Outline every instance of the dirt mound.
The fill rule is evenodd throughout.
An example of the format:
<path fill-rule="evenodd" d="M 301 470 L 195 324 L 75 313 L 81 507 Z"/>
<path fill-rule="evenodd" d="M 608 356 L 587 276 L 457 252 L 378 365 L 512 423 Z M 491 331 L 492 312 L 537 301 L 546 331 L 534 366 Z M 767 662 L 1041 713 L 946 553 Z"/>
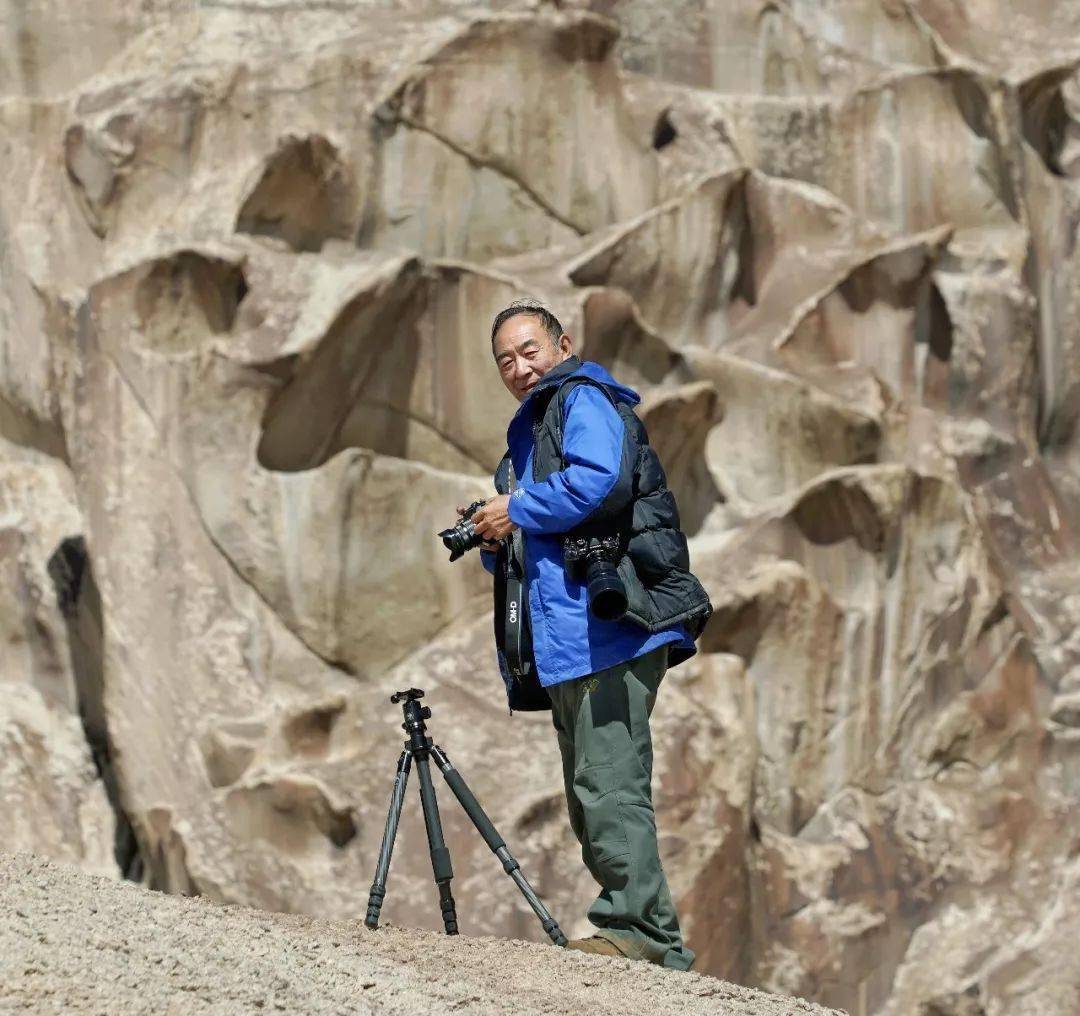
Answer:
<path fill-rule="evenodd" d="M 461 936 L 456 938 L 387 926 L 371 933 L 360 923 L 329 922 L 164 894 L 86 874 L 27 853 L 0 855 L 0 1011 L 121 1014 L 126 1013 L 375 1013 L 578 1014 L 723 1014 L 727 1016 L 772 1016 L 830 1012 L 808 1002 L 762 993 L 691 973 L 669 971 L 626 960 L 590 956 L 519 941 Z"/>

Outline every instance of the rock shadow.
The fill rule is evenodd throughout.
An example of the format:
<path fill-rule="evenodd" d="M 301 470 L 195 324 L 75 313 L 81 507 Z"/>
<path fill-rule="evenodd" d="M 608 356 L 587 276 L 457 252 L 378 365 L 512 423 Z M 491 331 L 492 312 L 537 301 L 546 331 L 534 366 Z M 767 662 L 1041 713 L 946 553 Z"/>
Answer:
<path fill-rule="evenodd" d="M 80 720 L 95 767 L 101 779 L 115 817 L 114 856 L 122 876 L 137 883 L 143 881 L 148 865 L 132 823 L 124 807 L 114 760 L 114 749 L 109 734 L 105 705 L 104 636 L 102 603 L 84 538 L 74 535 L 63 540 L 48 561 L 47 570 L 55 589 L 58 606 L 66 622 Z"/>
<path fill-rule="evenodd" d="M 358 203 L 356 182 L 352 172 L 343 161 L 337 148 L 321 135 L 286 136 L 265 162 L 258 180 L 245 199 L 238 215 L 236 226 L 238 232 L 274 237 L 285 241 L 295 251 L 318 252 L 329 238 L 349 239 L 354 231 Z"/>

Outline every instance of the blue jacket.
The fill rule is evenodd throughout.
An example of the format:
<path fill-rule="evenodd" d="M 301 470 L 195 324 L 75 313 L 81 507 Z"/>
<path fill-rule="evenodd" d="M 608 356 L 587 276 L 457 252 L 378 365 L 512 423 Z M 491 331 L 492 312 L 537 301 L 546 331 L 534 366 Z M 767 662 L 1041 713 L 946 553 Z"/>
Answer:
<path fill-rule="evenodd" d="M 579 385 L 570 392 L 565 403 L 563 454 L 568 466 L 540 482 L 531 481 L 534 446 L 531 422 L 530 395 L 523 400 L 507 428 L 508 449 L 519 485 L 510 498 L 508 516 L 524 531 L 525 571 L 532 630 L 533 652 L 540 684 L 546 687 L 599 671 L 643 654 L 665 643 L 681 643 L 693 654 L 697 649 L 681 624 L 652 634 L 630 621 L 603 621 L 588 612 L 585 584 L 569 577 L 564 569 L 561 535 L 579 524 L 600 506 L 618 478 L 625 424 L 603 393 L 589 385 Z M 583 374 L 609 385 L 617 396 L 633 407 L 641 401 L 633 390 L 616 382 L 601 365 L 586 360 L 573 375 Z M 495 552 L 480 550 L 483 567 L 494 573 Z"/>

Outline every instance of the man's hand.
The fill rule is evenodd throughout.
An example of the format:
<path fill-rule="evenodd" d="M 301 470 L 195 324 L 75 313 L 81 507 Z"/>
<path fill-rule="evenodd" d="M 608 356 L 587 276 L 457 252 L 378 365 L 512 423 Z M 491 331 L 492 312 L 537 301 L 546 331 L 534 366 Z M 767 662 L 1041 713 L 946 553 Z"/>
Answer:
<path fill-rule="evenodd" d="M 493 553 L 499 550 L 499 540 L 485 540 L 480 546 L 482 551 L 490 551 Z M 459 520 L 465 517 L 465 505 L 459 503 L 457 509 Z"/>
<path fill-rule="evenodd" d="M 495 551 L 498 546 L 498 542 L 519 527 L 511 521 L 507 512 L 510 496 L 506 495 L 497 495 L 486 502 L 471 518 L 477 532 L 485 538 L 481 545 L 483 549 Z M 464 514 L 464 507 L 459 506 L 457 510 L 460 516 Z"/>

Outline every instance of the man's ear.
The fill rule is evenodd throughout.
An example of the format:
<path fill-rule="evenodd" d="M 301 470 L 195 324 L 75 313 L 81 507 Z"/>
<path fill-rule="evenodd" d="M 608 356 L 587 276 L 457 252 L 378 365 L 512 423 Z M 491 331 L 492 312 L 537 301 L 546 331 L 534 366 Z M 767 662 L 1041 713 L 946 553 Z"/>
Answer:
<path fill-rule="evenodd" d="M 564 333 L 560 336 L 558 345 L 561 352 L 563 353 L 564 359 L 568 358 L 573 355 L 573 346 L 571 337 L 568 334 Z"/>

